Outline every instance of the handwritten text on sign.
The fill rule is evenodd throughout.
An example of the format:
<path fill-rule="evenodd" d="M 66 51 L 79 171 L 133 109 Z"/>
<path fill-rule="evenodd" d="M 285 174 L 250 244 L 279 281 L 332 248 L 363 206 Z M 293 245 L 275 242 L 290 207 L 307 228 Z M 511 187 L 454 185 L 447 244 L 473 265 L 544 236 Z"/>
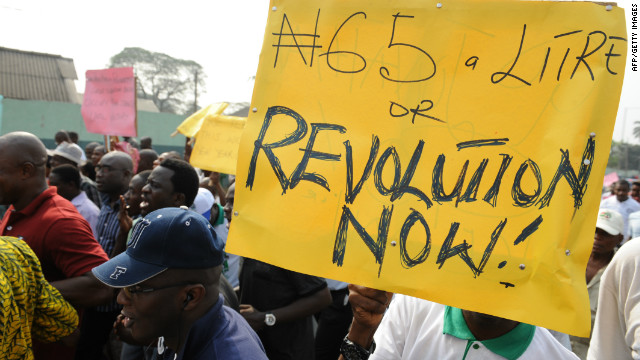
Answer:
<path fill-rule="evenodd" d="M 86 83 L 81 112 L 88 132 L 107 135 L 132 136 L 137 136 L 136 117 L 136 85 L 132 67 L 116 68 L 101 70 L 90 70 L 86 72 Z"/>
<path fill-rule="evenodd" d="M 589 333 L 589 307 L 585 283 L 585 266 L 592 246 L 596 213 L 623 77 L 626 44 L 623 11 L 589 3 L 520 2 L 456 2 L 438 7 L 435 2 L 408 0 L 386 5 L 367 2 L 274 1 L 270 12 L 252 105 L 258 111 L 250 114 L 241 143 L 238 162 L 236 211 L 230 232 L 229 251 L 302 272 L 416 296 L 462 308 L 492 314 L 579 335 Z"/>
<path fill-rule="evenodd" d="M 204 119 L 202 126 L 196 136 L 196 142 L 190 159 L 190 163 L 199 168 L 229 174 L 235 174 L 241 135 L 246 122 L 246 118 L 232 116 L 218 115 L 207 115 Z"/>

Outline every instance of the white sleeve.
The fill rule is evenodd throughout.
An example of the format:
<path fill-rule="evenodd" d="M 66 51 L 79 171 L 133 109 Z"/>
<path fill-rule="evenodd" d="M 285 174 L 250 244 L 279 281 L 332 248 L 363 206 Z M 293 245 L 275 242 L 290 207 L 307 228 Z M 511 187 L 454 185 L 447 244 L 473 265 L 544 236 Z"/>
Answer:
<path fill-rule="evenodd" d="M 411 321 L 411 317 L 407 318 L 407 307 L 404 300 L 404 296 L 395 294 L 393 299 L 382 320 L 375 334 L 374 339 L 376 343 L 376 348 L 370 359 L 373 360 L 393 360 L 401 358 L 404 348 L 407 326 L 407 321 Z"/>
<path fill-rule="evenodd" d="M 622 359 L 627 358 L 640 359 L 640 238 L 628 242 L 622 246 L 602 276 L 597 310 L 594 328 L 587 359 L 597 360 L 602 359 Z"/>

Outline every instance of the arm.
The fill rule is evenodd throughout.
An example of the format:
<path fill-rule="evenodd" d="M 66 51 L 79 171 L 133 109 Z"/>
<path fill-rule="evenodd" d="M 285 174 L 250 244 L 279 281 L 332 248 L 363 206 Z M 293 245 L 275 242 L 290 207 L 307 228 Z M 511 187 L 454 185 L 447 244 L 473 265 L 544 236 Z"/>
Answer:
<path fill-rule="evenodd" d="M 120 206 L 118 214 L 118 219 L 120 227 L 112 252 L 109 256 L 112 258 L 126 250 L 126 241 L 128 237 L 129 232 L 132 227 L 133 223 L 133 219 L 128 215 L 127 210 L 127 205 L 124 197 L 120 194 Z"/>
<path fill-rule="evenodd" d="M 53 342 L 67 337 L 74 332 L 78 325 L 78 315 L 76 311 L 45 279 L 37 256 L 25 242 L 16 238 L 3 237 L 0 243 L 0 261 L 3 265 L 0 274 L 0 293 L 3 294 L 0 312 L 0 324 L 14 324 L 0 332 L 5 338 L 3 344 L 14 344 L 13 351 L 23 347 L 23 331 L 31 332 L 32 337 L 43 342 Z M 15 320 L 22 317 L 26 320 L 17 328 L 13 328 L 21 322 Z M 2 347 L 5 351 L 12 348 Z"/>
<path fill-rule="evenodd" d="M 209 185 L 213 191 L 214 195 L 218 196 L 220 200 L 220 205 L 225 206 L 226 204 L 226 192 L 223 188 L 220 182 L 220 174 L 217 172 L 212 172 L 209 177 Z"/>
<path fill-rule="evenodd" d="M 348 339 L 365 349 L 369 349 L 373 341 L 373 337 L 391 300 L 393 294 L 389 292 L 368 288 L 350 283 L 349 288 L 349 301 L 352 307 L 354 316 L 351 327 L 347 335 Z M 344 356 L 340 355 L 339 360 L 344 360 Z"/>
<path fill-rule="evenodd" d="M 264 322 L 266 313 L 270 312 L 274 314 L 278 323 L 284 323 L 292 321 L 314 314 L 328 306 L 331 302 L 331 296 L 329 288 L 325 287 L 320 290 L 310 295 L 298 299 L 286 306 L 268 311 L 260 311 L 256 309 L 251 305 L 245 304 L 240 304 L 240 312 L 245 318 L 254 330 L 259 331 L 267 325 Z"/>
<path fill-rule="evenodd" d="M 94 238 L 87 222 L 83 219 L 78 219 L 79 213 L 76 218 L 73 213 L 56 222 L 49 231 L 50 235 L 48 239 L 46 252 L 52 258 L 57 269 L 61 271 L 65 279 L 52 282 L 53 286 L 59 290 L 63 297 L 75 306 L 94 306 L 108 303 L 113 298 L 113 291 L 97 280 L 91 273 L 91 269 L 109 260 L 108 256 Z"/>
<path fill-rule="evenodd" d="M 54 287 L 57 288 L 64 298 L 75 306 L 84 307 L 89 307 L 107 304 L 114 298 L 114 290 L 101 283 L 90 271 L 85 274 L 75 277 L 53 282 L 50 284 Z"/>
<path fill-rule="evenodd" d="M 46 342 L 51 342 L 60 340 L 67 345 L 77 343 L 79 333 L 77 330 L 79 319 L 76 311 L 69 302 L 65 301 L 62 295 L 42 277 L 39 281 L 40 285 L 32 327 L 32 336 L 41 341 Z"/>

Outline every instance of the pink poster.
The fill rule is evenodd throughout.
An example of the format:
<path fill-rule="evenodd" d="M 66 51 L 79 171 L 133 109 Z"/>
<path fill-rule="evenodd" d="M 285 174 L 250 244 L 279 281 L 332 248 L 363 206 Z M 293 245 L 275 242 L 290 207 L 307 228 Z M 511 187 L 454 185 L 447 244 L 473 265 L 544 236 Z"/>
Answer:
<path fill-rule="evenodd" d="M 137 137 L 136 114 L 136 85 L 132 66 L 123 68 L 114 68 L 102 70 L 87 70 L 86 75 L 86 81 L 85 92 L 81 112 L 88 132 L 106 135 L 128 136 Z"/>
<path fill-rule="evenodd" d="M 612 173 L 607 174 L 604 176 L 603 185 L 603 186 L 607 187 L 619 180 L 619 177 L 616 171 Z"/>

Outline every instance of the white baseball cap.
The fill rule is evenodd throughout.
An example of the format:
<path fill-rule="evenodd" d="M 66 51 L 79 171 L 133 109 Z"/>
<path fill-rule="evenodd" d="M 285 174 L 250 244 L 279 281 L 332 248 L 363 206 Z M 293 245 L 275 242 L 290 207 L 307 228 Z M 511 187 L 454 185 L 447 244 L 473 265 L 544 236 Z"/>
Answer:
<path fill-rule="evenodd" d="M 611 235 L 616 235 L 621 234 L 624 230 L 624 221 L 622 215 L 616 211 L 608 209 L 599 209 L 596 225 L 596 228 L 599 228 L 605 231 Z"/>

